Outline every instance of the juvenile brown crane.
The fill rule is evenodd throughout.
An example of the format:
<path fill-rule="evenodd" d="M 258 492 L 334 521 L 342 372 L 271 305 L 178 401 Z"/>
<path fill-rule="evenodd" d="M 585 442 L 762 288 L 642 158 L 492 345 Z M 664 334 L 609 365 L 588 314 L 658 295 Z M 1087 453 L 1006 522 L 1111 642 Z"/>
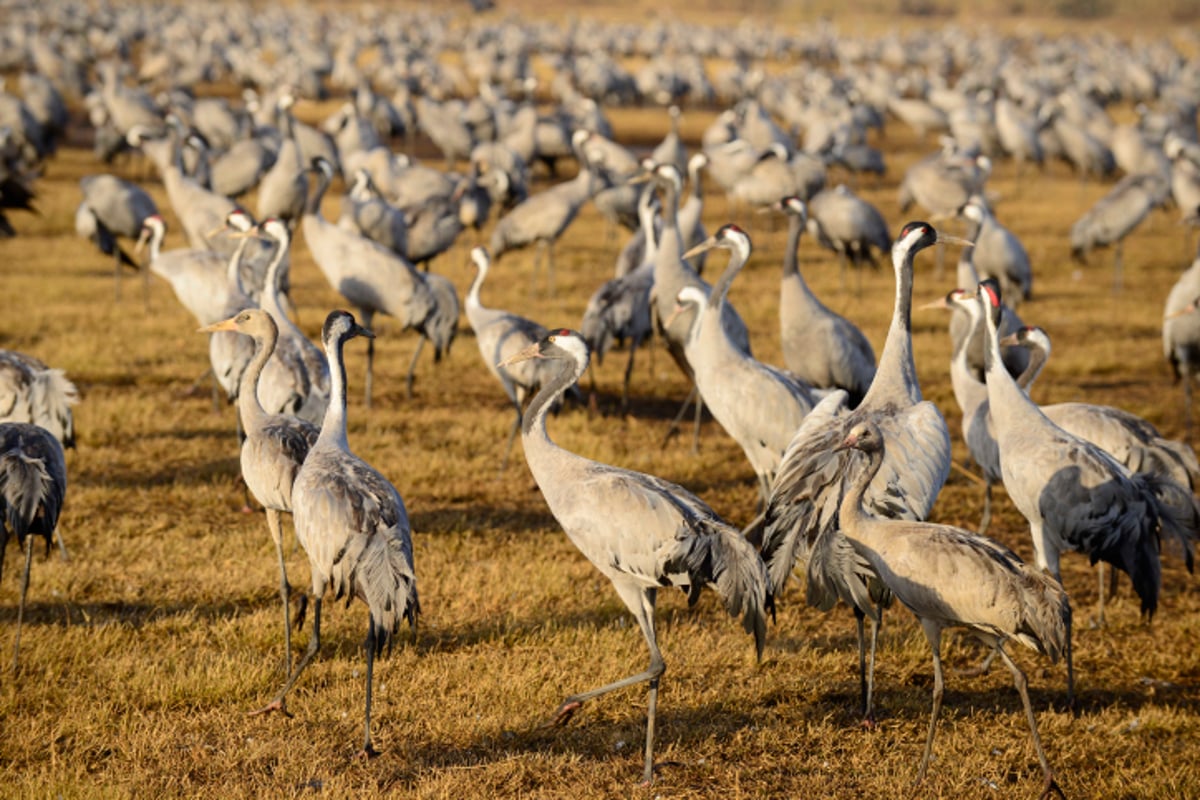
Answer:
<path fill-rule="evenodd" d="M 275 545 L 280 573 L 280 593 L 283 610 L 285 652 L 284 667 L 288 674 L 291 670 L 291 646 L 289 616 L 290 585 L 287 576 L 282 537 L 281 513 L 292 513 L 292 491 L 295 478 L 320 433 L 312 423 L 293 415 L 267 414 L 258 398 L 257 387 L 264 368 L 274 352 L 278 336 L 278 329 L 271 315 L 262 309 L 245 309 L 230 319 L 199 329 L 203 332 L 231 331 L 250 336 L 254 342 L 254 352 L 251 361 L 241 376 L 237 400 L 240 420 L 245 437 L 242 443 L 240 457 L 242 475 L 248 489 L 265 509 L 269 532 Z"/>
<path fill-rule="evenodd" d="M 1062 796 L 1041 744 L 1024 674 L 1003 648 L 1012 639 L 1056 660 L 1065 652 L 1071 671 L 1069 640 L 1071 611 L 1066 593 L 1055 579 L 1021 561 L 1015 554 L 992 540 L 955 527 L 917 521 L 882 519 L 863 510 L 864 495 L 885 458 L 885 437 L 878 426 L 869 420 L 854 425 L 837 449 L 841 451 L 853 449 L 866 454 L 868 463 L 850 471 L 852 482 L 839 507 L 841 530 L 861 557 L 865 558 L 897 599 L 917 616 L 932 650 L 934 678 L 931 718 L 917 779 L 922 781 L 927 771 L 943 695 L 944 680 L 940 654 L 941 631 L 949 627 L 963 627 L 997 652 L 1011 671 L 1027 716 L 1035 750 L 1044 775 L 1043 798 L 1056 791 Z"/>
<path fill-rule="evenodd" d="M 649 684 L 647 729 L 643 781 L 652 781 L 657 695 L 665 664 L 656 640 L 653 614 L 659 587 L 686 586 L 692 603 L 705 585 L 720 594 L 730 615 L 742 617 L 744 629 L 754 634 L 757 654 L 761 655 L 765 634 L 765 614 L 773 609 L 765 568 L 751 545 L 737 530 L 723 521 L 708 505 L 682 487 L 650 475 L 596 462 L 565 450 L 550 440 L 545 427 L 548 409 L 586 370 L 589 357 L 585 341 L 579 333 L 561 328 L 501 363 L 506 367 L 529 359 L 547 359 L 558 367 L 553 379 L 538 392 L 526 412 L 522 425 L 524 451 L 528 464 L 549 508 L 575 546 L 612 582 L 615 590 L 636 619 L 650 651 L 650 664 L 646 670 L 594 689 L 572 695 L 560 705 L 554 721 L 564 724 L 585 702 L 615 690 L 645 682 Z"/>

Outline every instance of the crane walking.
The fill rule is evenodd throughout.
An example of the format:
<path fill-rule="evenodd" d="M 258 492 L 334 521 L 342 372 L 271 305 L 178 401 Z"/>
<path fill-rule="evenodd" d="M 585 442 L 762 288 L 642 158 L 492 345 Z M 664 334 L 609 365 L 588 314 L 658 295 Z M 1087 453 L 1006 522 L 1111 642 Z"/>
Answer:
<path fill-rule="evenodd" d="M 549 360 L 558 367 L 555 375 L 532 400 L 522 422 L 522 439 L 527 463 L 551 511 L 573 543 L 608 579 L 637 621 L 651 653 L 648 669 L 608 684 L 567 697 L 556 712 L 555 723 L 564 724 L 586 701 L 628 686 L 648 682 L 648 712 L 643 779 L 647 784 L 653 779 L 653 751 L 659 682 L 666 666 L 656 641 L 654 611 L 658 588 L 669 586 L 687 587 L 690 602 L 696 602 L 704 585 L 713 588 L 723 599 L 730 615 L 742 617 L 744 629 L 754 635 L 757 653 L 760 657 L 765 637 L 765 614 L 773 611 L 766 570 L 751 544 L 697 497 L 681 487 L 657 477 L 596 462 L 563 449 L 550 440 L 546 430 L 547 411 L 586 371 L 590 354 L 581 334 L 561 328 L 500 363 L 504 368 L 531 359 Z"/>
<path fill-rule="evenodd" d="M 941 632 L 948 627 L 963 627 L 996 651 L 1010 669 L 1026 713 L 1035 750 L 1044 775 L 1043 798 L 1056 791 L 1062 796 L 1042 747 L 1028 693 L 1026 677 L 1003 647 L 1011 639 L 1049 656 L 1054 663 L 1065 651 L 1069 673 L 1072 669 L 1070 646 L 1071 609 L 1065 592 L 1057 580 L 1020 560 L 1014 553 L 990 539 L 959 528 L 918 521 L 882 519 L 863 510 L 864 493 L 883 464 L 886 448 L 884 435 L 874 422 L 867 420 L 854 425 L 836 450 L 857 450 L 867 455 L 867 463 L 855 473 L 839 507 L 841 529 L 860 557 L 866 558 L 895 597 L 918 617 L 933 653 L 934 681 L 931 718 L 917 780 L 923 780 L 927 770 L 942 701 L 944 683 L 940 652 Z"/>

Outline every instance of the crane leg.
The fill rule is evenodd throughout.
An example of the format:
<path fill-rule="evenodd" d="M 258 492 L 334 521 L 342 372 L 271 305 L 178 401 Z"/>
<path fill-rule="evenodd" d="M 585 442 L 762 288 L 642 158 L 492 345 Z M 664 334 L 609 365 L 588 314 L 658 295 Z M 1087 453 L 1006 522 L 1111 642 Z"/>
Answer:
<path fill-rule="evenodd" d="M 414 376 L 417 362 L 425 342 L 425 337 L 421 336 L 418 341 L 418 345 L 412 357 L 406 377 L 406 399 L 412 399 L 413 395 Z"/>
<path fill-rule="evenodd" d="M 1104 561 L 1098 561 L 1096 571 L 1098 583 L 1098 588 L 1097 615 L 1093 626 L 1102 628 L 1106 626 L 1105 603 L 1106 598 L 1105 583 L 1105 574 L 1106 566 Z"/>
<path fill-rule="evenodd" d="M 984 507 L 978 531 L 980 535 L 985 535 L 990 525 L 992 513 L 992 489 L 993 483 L 991 479 L 985 475 L 984 502 Z"/>
<path fill-rule="evenodd" d="M 640 344 L 639 340 L 635 339 L 631 341 L 630 350 L 624 373 L 621 406 L 621 413 L 624 417 L 628 412 L 629 406 L 629 388 L 632 372 L 634 367 L 635 355 Z"/>
<path fill-rule="evenodd" d="M 540 269 L 543 251 L 542 248 L 542 242 L 539 240 L 535 246 L 533 265 L 530 283 L 530 292 L 531 296 L 536 296 L 537 290 L 537 276 Z"/>
<path fill-rule="evenodd" d="M 120 258 L 120 249 L 115 247 L 114 248 L 114 300 L 119 302 L 121 298 L 121 292 L 122 264 Z"/>
<path fill-rule="evenodd" d="M 31 568 L 33 547 L 33 535 L 26 533 L 25 542 L 25 566 L 21 584 L 21 590 L 14 644 L 14 649 L 12 665 L 12 672 L 16 671 L 18 667 L 20 637 Z"/>
<path fill-rule="evenodd" d="M 693 385 L 680 409 L 672 420 L 667 433 L 664 438 L 661 447 L 665 447 L 678 432 L 681 421 L 694 399 L 698 401 L 698 390 L 693 382 Z"/>
<path fill-rule="evenodd" d="M 1015 685 L 1020 694 L 1029 724 L 1033 742 L 1038 759 L 1044 774 L 1045 781 L 1041 797 L 1045 798 L 1056 792 L 1060 797 L 1064 796 L 1061 789 L 1057 784 L 1044 752 L 1037 729 L 1036 720 L 1031 705 L 1027 689 L 1027 680 L 1025 675 L 1003 648 L 1003 644 L 997 643 L 996 650 L 1012 673 Z"/>
<path fill-rule="evenodd" d="M 375 655 L 378 649 L 374 622 L 369 621 L 366 643 L 366 681 L 364 723 L 365 730 L 363 747 L 356 757 L 367 759 L 377 756 L 379 752 L 374 748 L 371 738 L 370 727 L 373 681 L 373 668 Z"/>
<path fill-rule="evenodd" d="M 1122 241 L 1119 240 L 1116 244 L 1114 258 L 1114 278 L 1113 293 L 1120 292 L 1123 285 L 1123 268 Z"/>
<path fill-rule="evenodd" d="M 700 396 L 697 388 L 697 393 L 695 407 L 695 413 L 691 451 L 692 456 L 698 454 L 699 448 L 699 440 L 704 404 L 703 398 Z"/>
<path fill-rule="evenodd" d="M 864 629 L 864 622 L 867 615 L 858 608 L 854 608 L 858 639 L 860 675 L 860 688 L 862 704 L 863 726 L 867 728 L 873 728 L 875 724 L 873 705 L 875 657 L 877 650 L 878 636 L 882 611 L 882 606 L 877 606 L 877 614 L 880 618 L 871 617 L 871 640 L 869 661 L 866 653 Z"/>
<path fill-rule="evenodd" d="M 285 704 L 286 696 L 296 682 L 300 675 L 318 653 L 320 645 L 320 622 L 322 598 L 324 591 L 324 586 L 319 591 L 314 586 L 313 611 L 313 628 L 311 638 L 304 654 L 297 664 L 280 691 L 267 706 L 249 713 L 254 716 L 275 711 L 279 711 L 290 717 Z"/>
<path fill-rule="evenodd" d="M 511 452 L 517 433 L 520 429 L 523 417 L 520 405 L 516 405 L 516 414 L 507 442 L 503 458 L 500 467 L 501 472 L 505 471 L 508 463 Z"/>
<path fill-rule="evenodd" d="M 863 723 L 866 727 L 870 718 L 867 681 L 866 675 L 867 671 L 864 621 L 866 616 L 864 612 L 855 606 L 853 610 L 856 623 L 860 676 L 860 684 L 861 710 L 863 717 Z"/>
<path fill-rule="evenodd" d="M 937 623 L 922 619 L 921 624 L 931 647 L 934 673 L 934 681 L 931 716 L 924 752 L 920 765 L 917 777 L 917 782 L 922 781 L 926 774 L 932 750 L 937 721 L 942 703 L 944 687 L 944 679 L 940 653 L 940 644 L 941 630 Z"/>
<path fill-rule="evenodd" d="M 61 560 L 64 562 L 70 562 L 70 555 L 60 529 L 57 527 L 54 533 L 54 537 L 59 549 Z"/>
<path fill-rule="evenodd" d="M 269 531 L 277 553 L 280 580 L 279 588 L 283 611 L 285 651 L 284 663 L 284 670 L 285 676 L 290 674 L 292 665 L 291 634 L 291 628 L 289 620 L 290 604 L 290 585 L 287 578 L 284 550 L 282 542 L 282 533 L 280 512 L 275 509 L 267 507 L 266 513 Z"/>
<path fill-rule="evenodd" d="M 867 678 L 866 711 L 864 720 L 869 722 L 870 726 L 874 726 L 874 677 L 879 633 L 882 623 L 883 605 L 879 604 L 876 608 L 876 618 L 871 618 L 871 639 L 868 664 Z"/>
<path fill-rule="evenodd" d="M 553 242 L 547 242 L 546 247 L 547 275 L 547 292 L 550 297 L 554 297 L 554 247 Z"/>
<path fill-rule="evenodd" d="M 657 646 L 653 618 L 657 589 L 627 585 L 613 584 L 616 590 L 636 618 L 649 648 L 651 657 L 650 664 L 646 670 L 616 681 L 566 698 L 549 724 L 558 725 L 565 724 L 585 702 L 613 691 L 643 682 L 649 682 L 647 722 L 643 783 L 649 784 L 653 779 L 653 747 L 655 734 L 656 712 L 659 679 L 665 671 L 665 663 Z"/>

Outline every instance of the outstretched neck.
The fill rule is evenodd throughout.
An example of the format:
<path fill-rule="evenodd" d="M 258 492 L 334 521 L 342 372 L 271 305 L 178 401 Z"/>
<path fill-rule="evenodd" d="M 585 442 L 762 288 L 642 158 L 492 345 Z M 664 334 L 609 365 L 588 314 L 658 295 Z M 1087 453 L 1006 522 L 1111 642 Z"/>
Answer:
<path fill-rule="evenodd" d="M 318 445 L 327 447 L 332 446 L 348 451 L 348 445 L 346 419 L 347 401 L 346 374 L 343 352 L 345 341 L 339 338 L 325 343 L 326 356 L 330 367 L 330 397 L 319 435 Z"/>
<path fill-rule="evenodd" d="M 901 396 L 907 397 L 911 403 L 919 403 L 922 399 L 912 354 L 911 323 L 913 274 L 912 255 L 910 251 L 906 258 L 903 254 L 893 253 L 893 262 L 896 278 L 896 295 L 893 315 L 883 351 L 879 360 L 879 369 L 862 403 L 870 403 L 873 397 L 881 402 Z"/>

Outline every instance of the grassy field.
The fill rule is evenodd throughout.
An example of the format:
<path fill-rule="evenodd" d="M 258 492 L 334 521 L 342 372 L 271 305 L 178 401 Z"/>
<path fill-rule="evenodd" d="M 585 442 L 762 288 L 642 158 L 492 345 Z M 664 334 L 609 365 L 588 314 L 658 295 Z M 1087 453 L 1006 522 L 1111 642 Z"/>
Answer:
<path fill-rule="evenodd" d="M 293 718 L 246 716 L 273 696 L 282 678 L 274 551 L 261 513 L 243 513 L 232 408 L 214 410 L 201 374 L 207 367 L 205 338 L 163 282 L 153 282 L 148 312 L 133 281 L 114 303 L 110 262 L 72 232 L 78 178 L 100 170 L 87 149 L 66 148 L 38 182 L 40 217 L 16 216 L 19 238 L 0 242 L 0 346 L 34 354 L 65 370 L 82 390 L 66 508 L 60 526 L 73 558 L 36 557 L 19 671 L 0 680 L 0 795 L 15 797 L 611 797 L 1032 797 L 1041 782 L 1020 702 L 1004 669 L 976 679 L 950 674 L 935 757 L 926 783 L 912 787 L 928 717 L 932 673 L 925 637 L 901 608 L 886 618 L 877 678 L 880 725 L 871 732 L 857 726 L 858 681 L 852 618 L 844 608 L 827 615 L 806 608 L 798 581 L 783 598 L 762 664 L 755 664 L 752 642 L 709 594 L 692 610 L 678 592 L 659 599 L 659 637 L 668 665 L 660 701 L 656 784 L 638 788 L 646 695 L 639 687 L 590 703 L 564 728 L 542 728 L 565 695 L 642 669 L 648 657 L 636 626 L 608 584 L 572 547 L 550 516 L 518 452 L 503 474 L 497 467 L 512 411 L 483 364 L 466 322 L 447 361 L 422 358 L 414 399 L 404 397 L 403 374 L 417 339 L 378 318 L 375 406 L 362 404 L 365 346 L 349 345 L 350 446 L 392 480 L 409 506 L 424 615 L 416 638 L 403 633 L 390 657 L 377 664 L 374 721 L 379 759 L 351 760 L 360 743 L 366 610 L 328 604 L 322 653 L 289 699 Z M 1086 624 L 1096 596 L 1094 575 L 1083 556 L 1066 556 L 1063 575 L 1076 612 L 1077 713 L 1064 710 L 1065 669 L 1021 651 L 1048 756 L 1069 798 L 1200 797 L 1195 750 L 1200 731 L 1200 589 L 1175 558 L 1165 560 L 1160 614 L 1146 626 L 1125 580 L 1103 630 Z M 998 216 L 1024 240 L 1035 266 L 1035 297 L 1020 313 L 1054 337 L 1055 355 L 1034 394 L 1041 403 L 1076 399 L 1121 406 L 1146 417 L 1169 436 L 1182 437 L 1181 394 L 1162 359 L 1159 337 L 1165 292 L 1192 257 L 1194 234 L 1178 225 L 1175 210 L 1157 212 L 1127 241 L 1125 291 L 1113 294 L 1107 253 L 1082 270 L 1068 261 L 1067 228 L 1108 187 L 1077 181 L 1062 164 L 1017 179 L 1011 165 L 1000 164 L 992 181 Z M 590 457 L 660 475 L 691 488 L 736 525 L 753 517 L 755 479 L 738 445 L 708 420 L 696 456 L 682 440 L 658 446 L 687 385 L 659 345 L 638 360 L 630 415 L 616 416 L 623 352 L 595 369 L 594 409 L 569 407 L 549 424 L 553 439 Z M 555 295 L 529 292 L 532 252 L 504 258 L 483 293 L 487 305 L 514 309 L 551 326 L 577 326 L 589 295 L 610 273 L 620 242 L 589 207 L 559 244 Z M 777 293 L 784 229 L 778 220 L 733 211 L 712 192 L 704 217 L 710 229 L 733 219 L 752 233 L 757 251 L 730 295 L 749 324 L 757 357 L 779 364 Z M 860 293 L 839 291 L 836 259 L 804 242 L 801 266 L 822 298 L 858 323 L 880 351 L 894 295 L 890 270 L 862 274 Z M 949 343 L 943 316 L 919 311 L 913 337 L 922 387 L 951 423 L 957 461 L 966 458 L 948 377 Z M 343 304 L 315 267 L 300 236 L 293 257 L 293 294 L 302 327 L 315 339 L 327 310 Z M 908 165 L 932 148 L 895 123 L 887 130 L 888 176 L 860 188 L 898 231 L 896 185 Z M 933 518 L 970 527 L 982 507 L 978 486 L 955 471 L 940 496 Z M 992 534 L 1028 558 L 1033 554 L 1026 525 L 1001 491 Z M 665 131 L 665 113 L 614 111 L 618 140 L 653 141 Z M 0 596 L 0 648 L 11 648 L 17 601 L 16 549 L 10 549 Z M 469 234 L 433 265 L 465 294 L 472 276 Z M 933 299 L 952 286 L 927 252 L 917 259 L 916 300 Z M 983 654 L 968 641 L 946 646 L 947 665 L 967 668 Z M 307 586 L 307 560 L 288 538 L 292 584 Z M 698 134 L 710 117 L 689 111 L 686 130 Z M 115 170 L 141 180 L 147 169 L 135 161 Z M 153 178 L 145 182 L 165 210 L 165 196 Z M 166 246 L 184 245 L 176 229 Z"/>

